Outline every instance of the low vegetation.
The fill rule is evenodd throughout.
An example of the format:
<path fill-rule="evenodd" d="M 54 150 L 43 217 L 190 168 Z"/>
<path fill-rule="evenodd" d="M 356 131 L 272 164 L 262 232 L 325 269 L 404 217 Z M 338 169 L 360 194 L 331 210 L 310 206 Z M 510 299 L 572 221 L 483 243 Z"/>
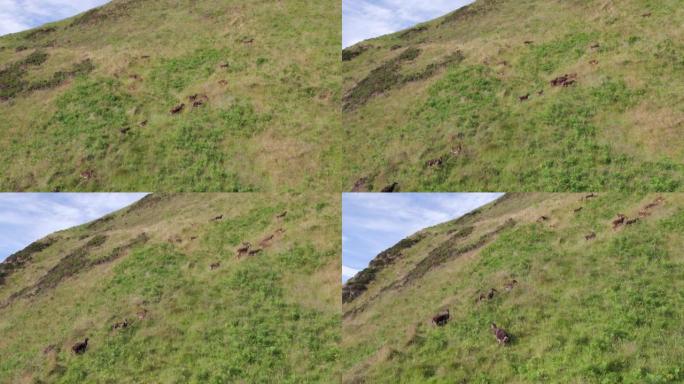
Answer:
<path fill-rule="evenodd" d="M 684 122 L 681 91 L 683 46 L 676 43 L 684 32 L 679 26 L 665 29 L 661 25 L 675 25 L 683 10 L 673 1 L 660 2 L 657 6 L 635 1 L 604 1 L 543 3 L 536 0 L 517 2 L 479 0 L 469 6 L 415 28 L 363 42 L 346 49 L 347 55 L 359 54 L 343 62 L 344 100 L 343 124 L 348 135 L 341 152 L 347 154 L 347 189 L 352 190 L 363 179 L 367 190 L 376 191 L 396 181 L 400 190 L 454 191 L 459 190 L 589 191 L 594 190 L 677 191 L 684 188 L 684 142 L 678 133 Z M 401 52 L 421 52 L 410 61 L 399 61 Z M 456 60 L 444 60 L 444 52 L 458 52 Z"/>
<path fill-rule="evenodd" d="M 72 18 L 29 31 L 0 37 L 0 132 L 0 161 L 3 165 L 0 189 L 16 191 L 128 191 L 151 190 L 182 191 L 250 191 L 326 189 L 340 190 L 342 185 L 331 166 L 340 158 L 333 145 L 339 137 L 339 33 L 340 4 L 297 0 L 274 6 L 268 2 L 212 1 L 161 1 L 117 0 Z"/>
<path fill-rule="evenodd" d="M 340 312 L 339 305 L 339 204 L 334 196 L 280 196 L 243 193 L 237 194 L 174 195 L 150 195 L 134 205 L 91 223 L 56 233 L 20 252 L 0 265 L 4 280 L 0 287 L 0 382 L 69 383 L 80 382 L 164 382 L 209 383 L 241 382 L 266 383 L 334 382 L 339 379 Z M 261 252 L 238 257 L 235 250 L 245 241 Z M 79 354 L 72 352 L 72 346 L 88 337 L 87 348 Z M 12 273 L 4 275 L 9 264 Z"/>
<path fill-rule="evenodd" d="M 419 231 L 422 240 L 403 252 L 401 258 L 378 273 L 367 284 L 367 290 L 344 305 L 342 356 L 345 382 L 431 382 L 519 383 L 528 382 L 639 383 L 677 383 L 684 380 L 684 333 L 680 325 L 684 319 L 682 290 L 684 259 L 680 250 L 684 242 L 684 196 L 680 194 L 646 195 L 606 194 L 511 194 L 469 216 Z M 503 346 L 491 332 L 491 322 L 504 329 L 509 338 Z M 431 320 L 437 315 L 439 324 Z"/>

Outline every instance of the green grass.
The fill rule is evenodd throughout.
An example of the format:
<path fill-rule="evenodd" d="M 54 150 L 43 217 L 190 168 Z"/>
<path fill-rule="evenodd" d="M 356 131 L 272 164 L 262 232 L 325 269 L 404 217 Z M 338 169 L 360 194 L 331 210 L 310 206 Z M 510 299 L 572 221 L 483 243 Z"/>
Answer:
<path fill-rule="evenodd" d="M 0 37 L 0 105 L 2 138 L 0 142 L 0 158 L 4 171 L 0 179 L 1 190 L 24 191 L 72 190 L 77 191 L 127 190 L 204 191 L 301 191 L 316 185 L 317 189 L 342 189 L 331 165 L 337 160 L 320 161 L 340 137 L 336 101 L 339 97 L 339 4 L 291 1 L 273 8 L 271 4 L 213 1 L 150 2 L 120 0 L 69 19 L 26 32 Z M 191 95 L 205 95 L 208 100 L 202 106 L 192 107 Z M 183 113 L 171 115 L 171 108 L 185 102 Z M 83 179 L 82 172 L 94 171 L 95 177 Z"/>
<path fill-rule="evenodd" d="M 338 301 L 339 285 L 338 205 L 332 196 L 280 196 L 242 193 L 238 194 L 199 194 L 150 196 L 132 208 L 119 211 L 109 218 L 53 234 L 19 255 L 26 262 L 11 271 L 0 288 L 0 352 L 4 357 L 0 363 L 0 382 L 71 383 L 77 381 L 100 383 L 112 382 L 215 383 L 236 382 L 271 383 L 333 382 L 339 379 L 340 314 Z M 237 259 L 234 251 L 243 240 L 254 243 L 280 228 L 285 229 L 259 255 Z M 71 354 L 70 345 L 86 337 L 91 338 L 86 354 Z M 132 323 L 125 329 L 112 330 L 112 325 L 126 318 Z M 143 320 L 135 315 L 143 309 L 148 312 Z M 275 216 L 287 209 L 288 215 L 280 220 Z M 31 294 L 16 296 L 27 286 Z M 221 262 L 218 269 L 208 267 L 215 262 Z M 221 221 L 210 220 L 223 213 Z M 42 352 L 52 345 L 52 351 Z"/>
<path fill-rule="evenodd" d="M 652 214 L 633 225 L 613 230 L 609 224 L 618 212 L 633 217 L 657 196 L 605 194 L 594 200 L 581 201 L 582 195 L 524 195 L 515 195 L 493 207 L 486 208 L 469 223 L 448 223 L 424 230 L 422 244 L 407 251 L 402 262 L 396 263 L 378 276 L 368 292 L 343 308 L 346 313 L 343 328 L 343 364 L 345 368 L 345 381 L 450 383 L 457 382 L 495 383 L 560 382 L 603 383 L 677 383 L 684 380 L 682 319 L 684 263 L 680 249 L 683 243 L 684 201 L 680 194 L 663 195 L 666 202 L 651 210 Z M 449 227 L 476 225 L 472 237 L 513 216 L 519 224 L 502 232 L 471 256 L 437 263 L 423 278 L 390 290 L 392 281 L 408 273 L 408 268 L 430 257 L 426 251 L 446 245 L 444 235 Z M 493 321 L 513 335 L 511 345 L 500 347 L 488 329 Z M 434 327 L 428 321 L 441 308 L 449 308 L 452 316 L 446 327 Z M 495 286 L 499 292 L 492 301 L 476 303 L 477 294 Z M 503 284 L 514 277 L 519 283 L 510 293 L 503 290 Z M 592 231 L 597 233 L 596 239 L 588 242 L 583 236 Z M 542 213 L 551 219 L 546 222 L 535 222 Z M 349 312 L 366 304 L 356 315 Z M 584 209 L 576 214 L 572 210 L 582 205 Z"/>
<path fill-rule="evenodd" d="M 674 1 L 652 5 L 632 0 L 608 5 L 600 1 L 548 4 L 533 0 L 514 3 L 480 0 L 467 8 L 407 31 L 372 39 L 346 49 L 348 60 L 343 62 L 344 91 L 348 98 L 376 83 L 401 77 L 395 73 L 418 72 L 430 66 L 438 68 L 404 86 L 383 87 L 380 91 L 369 92 L 363 103 L 343 111 L 343 124 L 349 135 L 341 151 L 347 154 L 347 189 L 364 176 L 371 191 L 397 181 L 402 191 L 500 190 L 557 192 L 603 190 L 638 191 L 678 191 L 684 187 L 682 161 L 684 146 L 679 134 L 682 118 L 681 82 L 682 45 L 675 42 L 684 31 L 678 27 L 663 29 L 679 15 Z M 401 70 L 387 71 L 387 65 L 396 61 L 397 47 L 422 52 L 414 61 L 402 63 Z M 552 87 L 550 81 L 558 76 L 577 73 L 577 82 L 569 87 Z M 462 59 L 441 65 L 445 51 L 458 51 Z M 440 166 L 427 166 L 428 160 L 443 158 Z M 640 16 L 650 10 L 652 17 Z M 529 94 L 525 102 L 518 98 Z"/>

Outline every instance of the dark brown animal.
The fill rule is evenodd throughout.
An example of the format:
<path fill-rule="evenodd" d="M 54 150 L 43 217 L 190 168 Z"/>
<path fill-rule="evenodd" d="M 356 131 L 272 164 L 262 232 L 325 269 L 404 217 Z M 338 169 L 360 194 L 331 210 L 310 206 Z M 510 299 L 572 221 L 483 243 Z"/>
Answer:
<path fill-rule="evenodd" d="M 577 75 L 578 74 L 575 73 L 571 74 L 566 74 L 558 77 L 552 80 L 551 83 L 552 86 L 560 86 L 567 87 L 575 83 L 576 81 Z"/>
<path fill-rule="evenodd" d="M 510 337 L 507 333 L 506 331 L 501 328 L 497 327 L 496 323 L 492 323 L 491 326 L 491 330 L 495 337 L 498 343 L 502 345 L 507 345 L 510 341 Z"/>
<path fill-rule="evenodd" d="M 425 164 L 429 167 L 438 167 L 442 165 L 443 164 L 443 160 L 440 156 L 440 158 L 429 160 Z"/>
<path fill-rule="evenodd" d="M 529 99 L 530 95 L 529 93 L 525 95 L 519 97 L 519 101 L 521 102 L 526 101 Z"/>
<path fill-rule="evenodd" d="M 529 45 L 533 44 L 533 41 L 526 40 L 528 41 L 524 41 L 524 44 Z"/>
<path fill-rule="evenodd" d="M 171 114 L 177 114 L 181 112 L 184 109 L 185 105 L 186 104 L 182 103 L 172 108 L 170 111 Z"/>
<path fill-rule="evenodd" d="M 210 269 L 213 270 L 218 269 L 220 266 L 220 262 L 215 262 L 210 265 Z"/>
<path fill-rule="evenodd" d="M 596 233 L 594 232 L 592 232 L 586 235 L 585 236 L 585 240 L 587 240 L 588 241 L 596 238 Z"/>
<path fill-rule="evenodd" d="M 146 126 L 148 123 L 147 119 L 142 121 L 138 124 L 142 127 Z"/>
<path fill-rule="evenodd" d="M 148 311 L 147 309 L 143 309 L 139 311 L 138 310 L 137 314 L 136 314 L 139 320 L 143 320 L 147 317 L 148 313 Z"/>
<path fill-rule="evenodd" d="M 259 245 L 263 248 L 267 247 L 268 246 L 270 241 L 274 238 L 274 234 L 270 234 L 272 235 L 269 235 L 260 241 Z"/>
<path fill-rule="evenodd" d="M 196 236 L 193 236 L 189 239 L 191 240 L 195 240 L 199 237 Z"/>
<path fill-rule="evenodd" d="M 626 218 L 625 215 L 621 214 L 618 214 L 616 220 L 615 218 L 612 222 L 612 226 L 614 230 L 616 228 L 625 223 Z"/>
<path fill-rule="evenodd" d="M 95 172 L 92 170 L 88 170 L 86 171 L 85 171 L 80 174 L 81 178 L 85 180 L 89 180 L 95 177 Z"/>
<path fill-rule="evenodd" d="M 218 221 L 223 219 L 223 215 L 219 215 L 211 219 L 211 221 Z"/>
<path fill-rule="evenodd" d="M 249 256 L 253 256 L 258 254 L 263 251 L 261 250 L 263 249 L 252 249 L 254 250 L 249 250 L 248 253 Z"/>
<path fill-rule="evenodd" d="M 641 15 L 642 17 L 646 18 L 652 16 L 652 13 L 650 12 L 646 13 L 645 13 Z"/>
<path fill-rule="evenodd" d="M 352 187 L 352 192 L 361 192 L 366 190 L 366 185 L 368 181 L 368 177 L 362 177 L 355 182 L 353 188 Z"/>
<path fill-rule="evenodd" d="M 383 193 L 389 193 L 396 192 L 398 188 L 398 184 L 397 182 L 393 182 L 393 183 L 387 186 L 380 191 Z"/>
<path fill-rule="evenodd" d="M 511 291 L 518 283 L 518 281 L 514 279 L 504 285 L 505 290 L 507 291 Z"/>
<path fill-rule="evenodd" d="M 446 325 L 450 317 L 449 311 L 448 309 L 432 317 L 432 323 L 437 326 L 442 326 Z"/>
<path fill-rule="evenodd" d="M 209 101 L 208 96 L 207 96 L 203 94 L 195 94 L 188 97 L 189 100 L 194 108 L 201 106 L 207 102 Z"/>
<path fill-rule="evenodd" d="M 575 211 L 573 212 L 577 213 L 583 210 L 583 207 L 579 207 L 573 210 Z"/>
<path fill-rule="evenodd" d="M 86 352 L 88 344 L 89 338 L 84 338 L 86 339 L 82 342 L 78 342 L 72 346 L 72 351 L 76 354 L 82 354 Z"/>
<path fill-rule="evenodd" d="M 497 292 L 498 294 L 498 292 L 495 288 L 491 288 L 487 294 L 487 298 L 488 300 L 492 300 L 494 297 Z"/>
<path fill-rule="evenodd" d="M 129 325 L 129 323 L 127 319 L 125 319 L 121 322 L 116 322 L 116 323 L 112 325 L 112 330 L 123 329 L 127 328 Z"/>
<path fill-rule="evenodd" d="M 248 242 L 243 242 L 242 246 L 237 249 L 237 256 L 239 257 L 243 255 L 247 254 L 251 246 L 252 245 Z"/>
<path fill-rule="evenodd" d="M 639 218 L 631 218 L 633 219 L 629 219 L 625 221 L 625 225 L 631 225 L 637 223 L 639 220 Z"/>
<path fill-rule="evenodd" d="M 227 63 L 222 63 L 221 65 L 220 63 L 220 68 L 229 68 L 229 64 Z"/>

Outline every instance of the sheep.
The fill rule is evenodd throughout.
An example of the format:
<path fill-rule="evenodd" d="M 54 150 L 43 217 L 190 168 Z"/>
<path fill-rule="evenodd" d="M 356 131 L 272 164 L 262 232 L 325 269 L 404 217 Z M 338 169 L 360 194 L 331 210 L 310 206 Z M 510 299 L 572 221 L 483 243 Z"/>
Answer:
<path fill-rule="evenodd" d="M 185 105 L 186 104 L 182 103 L 172 108 L 170 111 L 171 114 L 177 114 L 181 112 L 184 109 Z"/>
<path fill-rule="evenodd" d="M 615 229 L 621 225 L 625 222 L 626 216 L 622 214 L 618 214 L 616 219 L 612 221 L 612 222 L 613 229 Z"/>
<path fill-rule="evenodd" d="M 588 241 L 593 239 L 596 238 L 596 233 L 592 231 L 592 232 L 586 235 L 585 236 L 585 240 L 587 240 Z"/>
<path fill-rule="evenodd" d="M 252 245 L 248 242 L 243 242 L 241 248 L 240 246 L 237 250 L 237 256 L 239 257 L 243 255 L 247 254 L 251 246 Z"/>
<path fill-rule="evenodd" d="M 504 285 L 504 287 L 506 291 L 510 291 L 517 285 L 518 281 L 514 279 Z"/>
<path fill-rule="evenodd" d="M 432 317 L 432 323 L 437 326 L 441 326 L 445 325 L 448 321 L 450 317 L 450 314 L 448 309 L 446 309 L 446 310 Z"/>
<path fill-rule="evenodd" d="M 220 262 L 215 262 L 210 265 L 210 269 L 213 270 L 218 269 L 220 266 Z"/>
<path fill-rule="evenodd" d="M 508 344 L 510 341 L 510 337 L 507 333 L 506 331 L 501 328 L 497 327 L 496 323 L 491 323 L 491 330 L 499 344 L 504 345 Z"/>
<path fill-rule="evenodd" d="M 81 354 L 85 353 L 88 345 L 89 338 L 86 337 L 84 341 L 82 342 L 78 342 L 72 346 L 72 351 L 76 354 Z"/>

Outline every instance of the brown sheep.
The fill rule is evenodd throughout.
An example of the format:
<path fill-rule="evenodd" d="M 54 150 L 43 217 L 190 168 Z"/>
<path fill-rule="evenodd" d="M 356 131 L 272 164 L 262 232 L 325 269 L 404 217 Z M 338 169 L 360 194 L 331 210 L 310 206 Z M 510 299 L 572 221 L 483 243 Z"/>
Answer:
<path fill-rule="evenodd" d="M 239 257 L 244 255 L 247 254 L 251 246 L 252 245 L 248 242 L 243 242 L 241 246 L 237 250 L 237 256 Z"/>
<path fill-rule="evenodd" d="M 518 283 L 518 281 L 514 279 L 504 285 L 505 290 L 507 291 L 511 291 Z"/>
<path fill-rule="evenodd" d="M 592 232 L 586 235 L 585 236 L 585 240 L 587 240 L 588 241 L 596 238 L 596 233 L 592 231 Z"/>
<path fill-rule="evenodd" d="M 448 309 L 432 317 L 432 323 L 437 326 L 441 326 L 445 325 L 448 321 L 450 317 L 450 314 Z"/>
<path fill-rule="evenodd" d="M 181 112 L 184 109 L 185 105 L 186 104 L 182 103 L 172 108 L 170 111 L 171 114 L 177 114 Z"/>
<path fill-rule="evenodd" d="M 220 262 L 215 262 L 210 265 L 210 269 L 213 270 L 218 269 L 220 266 Z"/>
<path fill-rule="evenodd" d="M 72 346 L 72 351 L 76 354 L 81 354 L 85 353 L 88 345 L 89 338 L 86 337 L 84 341 L 82 342 L 78 342 Z"/>
<path fill-rule="evenodd" d="M 622 214 L 618 214 L 616 219 L 612 221 L 612 225 L 613 229 L 615 229 L 621 225 L 624 224 L 626 217 L 626 216 Z"/>
<path fill-rule="evenodd" d="M 499 344 L 504 345 L 508 344 L 510 341 L 510 337 L 507 333 L 506 331 L 501 328 L 497 327 L 496 323 L 492 323 L 491 326 L 491 330 Z"/>

